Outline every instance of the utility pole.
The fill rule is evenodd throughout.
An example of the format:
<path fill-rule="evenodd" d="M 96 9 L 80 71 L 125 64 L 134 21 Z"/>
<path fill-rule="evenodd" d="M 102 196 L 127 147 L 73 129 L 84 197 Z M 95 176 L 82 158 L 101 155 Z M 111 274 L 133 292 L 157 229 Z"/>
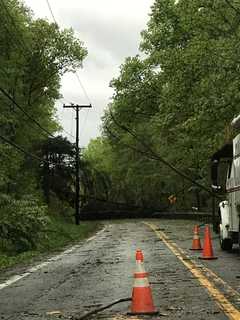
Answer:
<path fill-rule="evenodd" d="M 79 110 L 85 108 L 92 108 L 92 105 L 80 105 L 73 104 L 69 105 L 63 105 L 64 108 L 71 108 L 75 109 L 76 113 L 76 145 L 75 164 L 75 169 L 76 167 L 75 176 L 75 183 L 76 187 L 75 192 L 75 221 L 76 225 L 79 225 L 80 221 L 80 212 L 81 208 L 80 197 L 80 167 L 79 148 Z"/>

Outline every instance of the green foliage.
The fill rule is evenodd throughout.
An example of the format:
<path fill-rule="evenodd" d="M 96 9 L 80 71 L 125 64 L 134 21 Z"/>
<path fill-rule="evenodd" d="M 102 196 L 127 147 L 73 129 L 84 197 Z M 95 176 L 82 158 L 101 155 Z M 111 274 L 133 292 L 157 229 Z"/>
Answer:
<path fill-rule="evenodd" d="M 46 177 L 53 180 L 50 187 L 55 186 L 54 192 L 65 200 L 64 196 L 72 186 L 72 166 L 66 163 L 67 156 L 72 157 L 73 145 L 61 137 L 56 137 L 52 141 L 49 137 L 62 129 L 56 119 L 55 101 L 60 98 L 60 78 L 64 73 L 73 71 L 82 66 L 82 61 L 87 56 L 87 51 L 82 42 L 76 38 L 72 29 L 60 30 L 57 24 L 41 19 L 34 19 L 30 10 L 19 0 L 2 0 L 0 4 L 0 88 L 6 92 L 15 102 L 15 103 L 0 91 L 0 135 L 23 148 L 26 152 L 37 155 L 41 160 L 34 159 L 18 150 L 9 144 L 0 139 L 0 238 L 5 246 L 12 246 L 12 250 L 23 251 L 35 248 L 40 238 L 45 236 L 45 227 L 47 223 L 46 208 L 35 199 L 43 199 L 43 195 L 46 195 Z M 56 162 L 50 169 L 41 159 Z M 35 119 L 39 126 L 31 120 Z M 33 195 L 29 199 L 28 194 Z"/>
<path fill-rule="evenodd" d="M 81 162 L 82 174 L 82 181 L 84 193 L 84 199 L 86 203 L 89 199 L 89 197 L 93 197 L 101 199 L 107 199 L 111 197 L 110 193 L 112 189 L 111 183 L 109 175 L 110 171 L 109 169 L 112 167 L 108 160 L 111 162 L 112 159 L 110 153 L 110 149 L 108 145 L 105 145 L 103 140 L 99 138 L 95 140 L 91 140 L 91 141 L 87 149 L 84 153 L 83 158 Z M 109 157 L 105 157 L 104 154 L 109 154 L 109 155 Z M 109 164 L 110 166 L 106 168 Z"/>
<path fill-rule="evenodd" d="M 45 228 L 48 223 L 48 219 L 46 213 L 46 207 L 40 204 L 33 198 L 27 198 L 23 200 L 17 200 L 10 197 L 6 195 L 1 195 L 0 202 L 1 211 L 0 214 L 0 230 L 1 240 L 5 242 L 6 246 L 10 244 L 17 252 L 20 252 L 35 248 L 36 248 L 37 243 L 42 236 Z"/>
<path fill-rule="evenodd" d="M 79 226 L 75 225 L 72 220 L 68 219 L 64 219 L 60 217 L 55 217 L 51 216 L 49 226 L 48 224 L 47 237 L 41 240 L 38 246 L 38 249 L 40 252 L 51 251 L 58 249 L 60 249 L 68 244 L 71 244 L 77 241 L 87 238 L 91 234 L 97 231 L 100 226 L 99 222 L 81 222 Z"/>
<path fill-rule="evenodd" d="M 42 255 L 47 255 L 52 252 L 56 253 L 57 251 L 61 251 L 66 246 L 73 243 L 86 238 L 95 232 L 100 228 L 100 224 L 97 222 L 83 222 L 78 226 L 74 225 L 71 220 L 67 220 L 56 215 L 50 215 L 48 218 L 48 223 L 44 233 L 45 236 L 39 238 L 36 244 L 36 249 L 19 253 L 16 255 L 10 250 L 1 250 L 0 246 L 0 270 L 13 266 L 20 263 L 27 262 Z"/>
<path fill-rule="evenodd" d="M 0 5 L 0 87 L 6 91 L 17 103 L 24 110 L 51 134 L 61 129 L 56 120 L 54 101 L 60 97 L 60 76 L 81 66 L 87 52 L 80 40 L 74 36 L 73 30 L 69 29 L 60 30 L 56 24 L 40 19 L 34 20 L 29 10 L 19 0 L 3 0 Z M 47 139 L 48 134 L 43 131 L 1 92 L 0 97 L 0 134 L 17 144 L 21 145 L 27 151 L 34 153 L 35 147 Z M 32 190 L 34 193 L 38 183 L 37 178 L 39 162 L 31 161 L 8 145 L 0 141 L 0 158 L 1 164 L 0 175 L 0 192 L 8 192 L 23 193 L 24 188 L 28 192 L 28 184 L 22 185 L 22 169 L 31 182 Z"/>
<path fill-rule="evenodd" d="M 45 160 L 44 164 L 40 170 L 40 174 L 42 187 L 46 202 L 49 204 L 50 200 L 50 192 L 55 193 L 60 200 L 71 202 L 74 197 L 72 187 L 74 184 L 74 177 L 75 163 L 74 152 L 75 146 L 65 138 L 61 136 L 56 136 L 58 137 L 49 138 L 41 143 L 39 147 L 39 155 Z"/>
<path fill-rule="evenodd" d="M 209 160 L 213 152 L 232 137 L 232 132 L 229 126 L 230 121 L 239 111 L 239 75 L 240 1 L 221 1 L 155 0 L 147 27 L 142 33 L 141 49 L 145 54 L 142 59 L 138 56 L 127 58 L 121 67 L 119 77 L 111 82 L 115 92 L 111 103 L 103 118 L 103 138 L 90 144 L 87 154 L 91 153 L 93 144 L 95 155 L 91 157 L 92 166 L 100 165 L 111 181 L 111 195 L 114 200 L 120 199 L 142 205 L 167 206 L 169 194 L 176 194 L 178 206 L 184 208 L 194 206 L 207 206 L 210 202 L 209 196 L 193 185 L 170 170 L 162 163 L 152 159 L 151 149 L 194 180 L 208 187 L 210 183 L 209 178 Z M 102 152 L 102 145 L 108 152 Z"/>

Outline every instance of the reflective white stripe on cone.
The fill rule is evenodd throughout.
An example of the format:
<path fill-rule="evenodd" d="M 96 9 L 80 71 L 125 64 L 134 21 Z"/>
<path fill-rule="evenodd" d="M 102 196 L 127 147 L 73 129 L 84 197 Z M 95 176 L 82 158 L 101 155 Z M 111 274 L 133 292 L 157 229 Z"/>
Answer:
<path fill-rule="evenodd" d="M 128 314 L 136 315 L 140 314 L 145 315 L 150 314 L 148 315 L 158 314 L 157 310 L 156 309 L 153 304 L 153 302 L 151 290 L 147 276 L 149 276 L 148 275 L 145 270 L 144 266 L 143 261 L 136 260 L 136 271 L 134 274 L 134 281 L 132 293 L 132 297 L 131 312 Z"/>

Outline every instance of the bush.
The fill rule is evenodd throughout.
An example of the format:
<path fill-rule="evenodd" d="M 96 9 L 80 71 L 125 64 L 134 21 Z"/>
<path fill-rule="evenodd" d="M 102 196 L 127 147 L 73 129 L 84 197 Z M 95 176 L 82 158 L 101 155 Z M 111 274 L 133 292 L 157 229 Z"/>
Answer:
<path fill-rule="evenodd" d="M 70 205 L 67 201 L 61 200 L 59 199 L 55 193 L 51 192 L 50 195 L 50 199 L 48 207 L 49 211 L 49 213 L 55 216 L 60 216 L 66 218 L 66 220 L 73 219 L 75 211 Z"/>
<path fill-rule="evenodd" d="M 48 223 L 48 218 L 46 214 L 47 207 L 40 204 L 36 199 L 29 197 L 19 200 L 14 199 L 9 196 L 5 195 L 0 195 L 0 238 L 6 245 L 11 246 L 18 252 L 21 252 L 36 248 L 36 246 L 41 235 L 44 236 L 43 232 L 45 228 Z"/>

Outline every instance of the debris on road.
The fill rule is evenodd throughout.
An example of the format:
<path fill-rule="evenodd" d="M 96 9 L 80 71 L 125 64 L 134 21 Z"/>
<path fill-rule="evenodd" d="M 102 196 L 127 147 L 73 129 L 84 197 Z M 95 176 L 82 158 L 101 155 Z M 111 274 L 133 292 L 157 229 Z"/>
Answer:
<path fill-rule="evenodd" d="M 73 319 L 106 320 L 148 319 L 146 317 L 140 316 L 131 317 L 127 315 L 128 304 L 122 303 L 115 304 L 119 297 L 129 296 L 131 292 L 133 266 L 135 262 L 132 252 L 141 247 L 145 254 L 145 266 L 150 275 L 148 283 L 153 284 L 152 295 L 155 307 L 161 311 L 157 316 L 148 316 L 149 319 L 158 320 L 165 318 L 172 320 L 180 319 L 189 320 L 200 320 L 204 319 L 213 320 L 225 320 L 229 319 L 226 309 L 226 305 L 238 315 L 240 307 L 239 283 L 235 280 L 239 278 L 239 253 L 235 250 L 232 255 L 216 250 L 219 257 L 213 264 L 207 260 L 199 260 L 197 251 L 191 251 L 191 256 L 188 255 L 192 230 L 197 221 L 154 220 L 152 222 L 156 228 L 171 231 L 171 235 L 166 234 L 162 241 L 156 241 L 156 234 L 147 226 L 140 221 L 106 222 L 106 228 L 91 241 L 86 241 L 74 247 L 65 254 L 58 255 L 58 258 L 41 264 L 41 268 L 37 266 L 23 278 L 16 275 L 16 279 L 10 283 L 5 280 L 4 285 L 0 291 L 0 320 L 47 320 L 61 319 L 68 320 Z M 215 293 L 218 293 L 219 297 L 225 304 L 225 309 L 220 308 L 216 301 Z M 207 284 L 213 288 L 212 295 L 208 293 L 203 283 Z M 201 275 L 204 281 L 200 283 L 196 276 Z M 159 235 L 165 232 L 155 230 Z M 27 271 L 21 269 L 21 274 Z M 113 305 L 108 302 L 115 301 Z M 217 239 L 212 241 L 217 244 Z"/>

